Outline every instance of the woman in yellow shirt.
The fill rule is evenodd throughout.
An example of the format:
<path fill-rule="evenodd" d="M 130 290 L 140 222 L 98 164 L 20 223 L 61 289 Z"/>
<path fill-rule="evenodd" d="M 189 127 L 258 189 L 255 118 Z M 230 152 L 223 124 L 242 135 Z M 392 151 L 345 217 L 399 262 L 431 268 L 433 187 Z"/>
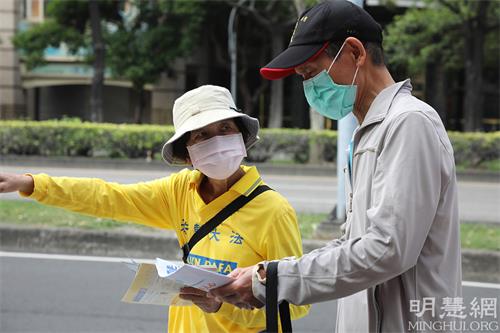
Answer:
<path fill-rule="evenodd" d="M 202 225 L 238 197 L 250 195 L 255 189 L 264 184 L 256 168 L 240 165 L 248 150 L 258 139 L 259 120 L 239 112 L 228 90 L 222 87 L 206 85 L 187 92 L 175 101 L 173 111 L 175 134 L 164 146 L 162 152 L 163 157 L 168 163 L 193 165 L 194 170 L 185 169 L 168 177 L 147 182 L 127 185 L 106 182 L 100 179 L 59 177 L 51 177 L 45 174 L 31 175 L 0 174 L 0 193 L 17 191 L 44 204 L 62 207 L 76 212 L 124 221 L 130 221 L 154 227 L 175 230 L 181 248 Z M 295 213 L 285 198 L 274 191 L 264 191 L 226 219 L 197 243 L 189 252 L 187 262 L 194 265 L 215 265 L 219 273 L 228 274 L 238 267 L 247 267 L 262 261 L 302 255 L 302 246 Z M 180 297 L 194 302 L 192 306 L 170 306 L 168 328 L 170 332 L 259 332 L 265 328 L 265 311 L 261 309 L 242 309 L 207 296 L 205 292 L 192 288 L 183 288 Z M 292 320 L 307 315 L 310 306 L 295 306 L 290 307 Z"/>

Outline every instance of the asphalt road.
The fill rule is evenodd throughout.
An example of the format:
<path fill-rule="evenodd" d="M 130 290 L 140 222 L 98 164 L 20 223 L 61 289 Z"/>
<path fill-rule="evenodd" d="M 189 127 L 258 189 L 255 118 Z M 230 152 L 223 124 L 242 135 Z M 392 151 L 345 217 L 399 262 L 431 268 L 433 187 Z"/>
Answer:
<path fill-rule="evenodd" d="M 337 181 L 335 177 L 263 174 L 263 179 L 272 187 L 284 195 L 298 212 L 317 213 L 328 213 L 335 206 L 337 194 Z M 459 185 L 459 205 L 461 221 L 500 223 L 500 183 L 461 181 Z M 168 176 L 169 171 L 144 170 L 75 168 L 45 167 L 26 167 L 0 166 L 0 172 L 21 173 L 45 173 L 55 176 L 90 177 L 95 177 L 110 181 L 121 183 L 133 183 Z M 0 199 L 21 199 L 17 194 L 0 194 Z"/>
<path fill-rule="evenodd" d="M 150 305 L 134 305 L 119 302 L 133 278 L 134 273 L 122 264 L 120 258 L 106 258 L 44 255 L 40 256 L 4 252 L 0 252 L 0 332 L 66 332 L 166 332 L 168 308 Z M 324 303 L 313 305 L 310 315 L 293 323 L 295 332 L 334 332 L 336 307 L 334 301 Z M 500 296 L 500 285 L 464 283 L 464 305 L 470 308 L 469 303 L 476 297 L 479 303 L 482 298 L 494 298 L 497 303 Z M 491 328 L 498 324 L 499 314 L 495 304 L 495 319 L 492 313 L 482 319 L 467 317 L 466 321 L 486 321 Z M 479 330 L 484 332 L 493 330 Z"/>

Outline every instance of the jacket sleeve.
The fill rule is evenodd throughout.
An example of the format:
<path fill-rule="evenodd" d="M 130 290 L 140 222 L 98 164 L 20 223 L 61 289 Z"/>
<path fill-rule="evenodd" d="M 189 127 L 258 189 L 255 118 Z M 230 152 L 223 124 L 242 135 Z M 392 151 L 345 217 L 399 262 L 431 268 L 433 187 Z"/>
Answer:
<path fill-rule="evenodd" d="M 293 256 L 299 258 L 302 254 L 302 244 L 299 230 L 295 213 L 288 203 L 284 204 L 283 210 L 279 210 L 279 214 L 270 226 L 265 233 L 267 236 L 263 241 L 267 252 L 265 258 L 270 260 Z M 266 324 L 265 309 L 246 310 L 242 310 L 232 305 L 224 303 L 218 312 L 232 321 L 247 327 L 260 327 L 264 328 Z M 299 306 L 291 304 L 290 309 L 291 320 L 295 320 L 301 318 L 307 315 L 309 311 L 310 305 L 305 305 Z"/>
<path fill-rule="evenodd" d="M 436 212 L 440 196 L 441 180 L 440 171 L 441 155 L 443 148 L 433 125 L 427 117 L 419 112 L 412 112 L 398 116 L 389 128 L 374 171 L 372 186 L 372 205 L 366 212 L 369 227 L 364 235 L 346 240 L 337 246 L 330 247 L 325 251 L 318 251 L 308 254 L 297 260 L 281 261 L 278 268 L 279 284 L 279 300 L 285 299 L 294 304 L 306 304 L 341 298 L 355 293 L 399 275 L 415 265 L 428 234 Z M 262 301 L 265 297 L 265 289 L 253 282 L 253 291 L 255 296 Z M 350 223 L 359 223 L 353 219 Z"/>
<path fill-rule="evenodd" d="M 337 238 L 327 242 L 323 247 L 317 248 L 308 253 L 307 255 L 318 255 L 326 251 L 328 251 L 332 248 L 342 245 L 346 240 L 346 235 L 347 234 L 343 233 L 340 238 Z"/>
<path fill-rule="evenodd" d="M 169 206 L 166 194 L 169 183 L 169 178 L 165 178 L 142 183 L 124 185 L 115 183 L 106 182 L 100 179 L 63 177 L 51 177 L 45 174 L 32 175 L 35 184 L 34 191 L 29 197 L 34 199 L 44 204 L 64 208 L 76 212 L 94 216 L 138 223 L 161 228 L 172 228 L 171 223 L 172 218 L 169 212 Z M 26 196 L 23 192 L 19 194 Z"/>

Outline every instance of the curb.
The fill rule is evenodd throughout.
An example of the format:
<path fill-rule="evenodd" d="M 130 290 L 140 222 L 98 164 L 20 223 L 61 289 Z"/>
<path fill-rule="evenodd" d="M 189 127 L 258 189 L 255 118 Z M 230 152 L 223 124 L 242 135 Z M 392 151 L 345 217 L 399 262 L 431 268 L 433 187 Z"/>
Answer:
<path fill-rule="evenodd" d="M 186 167 L 182 166 L 171 166 L 160 160 L 132 159 L 88 158 L 90 157 L 51 157 L 35 156 L 13 155 L 0 156 L 0 165 L 11 166 L 63 167 L 72 168 L 88 168 L 150 170 L 166 170 L 174 172 L 179 171 Z M 261 163 L 253 163 L 247 162 L 248 165 L 256 165 L 261 173 L 284 175 L 294 175 L 336 177 L 336 165 L 332 163 L 315 165 L 307 164 L 283 164 Z M 457 177 L 459 181 L 500 182 L 500 172 L 476 170 L 466 170 L 464 171 L 457 171 Z"/>
<path fill-rule="evenodd" d="M 127 257 L 134 258 L 152 258 L 159 257 L 172 260 L 181 260 L 181 253 L 178 241 L 174 232 L 162 230 L 156 233 L 149 232 L 111 231 L 91 231 L 67 228 L 35 228 L 4 225 L 0 227 L 0 251 L 33 252 L 55 254 L 62 254 Z M 500 283 L 500 252 L 478 250 L 462 249 L 462 266 L 463 280 L 493 283 Z M 303 241 L 303 252 L 307 253 L 326 244 L 326 241 L 308 239 Z"/>
<path fill-rule="evenodd" d="M 61 254 L 103 256 L 141 258 L 160 257 L 173 260 L 182 260 L 178 239 L 170 232 L 162 230 L 156 234 L 118 231 L 91 231 L 69 228 L 54 228 L 50 227 L 42 228 L 21 227 L 5 225 L 0 227 L 0 251 L 35 252 L 53 254 Z"/>

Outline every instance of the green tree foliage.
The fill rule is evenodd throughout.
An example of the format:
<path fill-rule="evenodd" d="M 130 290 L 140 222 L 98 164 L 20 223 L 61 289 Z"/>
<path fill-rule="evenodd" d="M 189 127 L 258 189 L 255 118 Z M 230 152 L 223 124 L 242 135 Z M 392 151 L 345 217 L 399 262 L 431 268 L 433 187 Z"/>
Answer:
<path fill-rule="evenodd" d="M 84 45 L 84 38 L 79 32 L 74 29 L 69 28 L 65 28 L 59 24 L 53 19 L 47 19 L 46 21 L 23 32 L 16 34 L 12 41 L 17 48 L 22 50 L 22 56 L 27 68 L 30 70 L 45 63 L 44 56 L 44 52 L 47 47 L 59 47 L 63 40 L 67 46 L 70 52 L 76 54 L 79 48 Z"/>
<path fill-rule="evenodd" d="M 396 16 L 394 22 L 387 27 L 387 33 L 385 37 L 385 47 L 388 58 L 391 65 L 396 65 L 405 66 L 411 75 L 421 73 L 430 59 L 440 61 L 442 66 L 446 68 L 455 68 L 463 66 L 463 38 L 460 37 L 460 23 L 457 17 L 450 14 L 446 8 L 441 8 L 441 10 L 429 9 L 410 9 L 404 15 Z M 445 16 L 442 12 L 446 12 Z"/>
<path fill-rule="evenodd" d="M 135 121 L 140 123 L 144 100 L 143 92 L 145 84 L 154 84 L 163 72 L 174 74 L 174 61 L 180 57 L 185 56 L 192 50 L 197 41 L 204 11 L 204 3 L 199 1 L 165 0 L 144 1 L 138 0 L 132 3 L 132 9 L 116 27 L 108 32 L 106 36 L 108 47 L 108 63 L 114 75 L 131 81 L 134 89 L 139 96 L 139 104 L 136 109 Z"/>
<path fill-rule="evenodd" d="M 23 58 L 29 70 L 45 63 L 43 56 L 44 50 L 48 47 L 60 47 L 63 42 L 68 49 L 69 53 L 76 55 L 86 55 L 89 62 L 92 62 L 92 47 L 91 43 L 89 23 L 90 15 L 87 1 L 69 0 L 51 0 L 47 5 L 45 14 L 46 18 L 42 23 L 30 26 L 27 30 L 19 32 L 14 36 L 13 41 L 14 45 L 22 51 Z M 98 2 L 102 18 L 107 21 L 115 22 L 120 20 L 119 9 L 122 2 L 110 0 L 102 0 Z"/>
<path fill-rule="evenodd" d="M 465 25 L 471 20 L 479 19 L 476 6 L 479 1 L 448 0 L 432 1 L 428 0 L 426 8 L 411 8 L 402 15 L 396 16 L 391 24 L 387 28 L 385 39 L 385 49 L 391 65 L 405 66 L 411 74 L 421 73 L 426 64 L 430 60 L 438 60 L 444 68 L 455 70 L 464 68 L 464 50 L 465 44 L 464 33 Z M 499 49 L 498 38 L 498 26 L 500 14 L 500 7 L 496 1 L 480 1 L 487 4 L 488 8 L 484 23 L 488 41 L 484 45 L 487 64 L 493 64 L 498 58 Z M 456 11 L 451 10 L 446 4 L 453 4 Z"/>
<path fill-rule="evenodd" d="M 479 130 L 481 125 L 483 94 L 483 72 L 486 65 L 498 66 L 499 40 L 498 34 L 500 11 L 500 5 L 499 1 L 447 0 L 430 1 L 426 0 L 424 8 L 413 8 L 406 11 L 404 15 L 396 16 L 393 22 L 387 28 L 387 33 L 385 37 L 385 47 L 389 63 L 394 66 L 400 66 L 407 69 L 411 74 L 423 73 L 430 64 L 433 71 L 455 71 L 464 70 L 465 76 L 464 113 L 466 122 L 465 130 Z"/>

